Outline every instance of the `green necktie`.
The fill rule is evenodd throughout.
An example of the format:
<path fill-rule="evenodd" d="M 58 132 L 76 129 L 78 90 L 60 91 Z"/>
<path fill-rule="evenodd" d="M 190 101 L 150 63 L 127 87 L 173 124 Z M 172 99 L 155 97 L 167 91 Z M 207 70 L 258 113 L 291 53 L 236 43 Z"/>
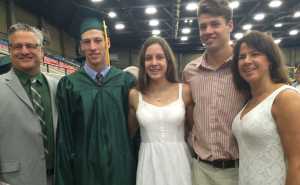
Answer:
<path fill-rule="evenodd" d="M 40 122 L 42 133 L 43 139 L 44 149 L 46 156 L 48 153 L 47 145 L 48 143 L 47 132 L 47 128 L 46 123 L 43 119 L 44 113 L 44 108 L 42 104 L 42 98 L 38 91 L 36 89 L 37 84 L 37 80 L 35 79 L 34 78 L 31 82 L 30 90 L 31 90 L 32 101 L 34 109 L 38 116 Z"/>

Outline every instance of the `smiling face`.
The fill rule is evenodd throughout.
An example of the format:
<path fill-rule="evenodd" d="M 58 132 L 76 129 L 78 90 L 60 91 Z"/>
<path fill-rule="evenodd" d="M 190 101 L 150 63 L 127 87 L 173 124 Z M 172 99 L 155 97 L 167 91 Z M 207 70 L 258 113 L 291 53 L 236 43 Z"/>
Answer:
<path fill-rule="evenodd" d="M 167 66 L 167 62 L 165 54 L 162 48 L 158 43 L 154 43 L 147 48 L 145 54 L 145 71 L 147 75 L 151 80 L 166 79 Z"/>
<path fill-rule="evenodd" d="M 270 67 L 270 63 L 266 55 L 252 48 L 247 46 L 247 44 L 243 43 L 242 43 L 240 47 L 240 53 L 238 59 L 238 66 L 239 72 L 242 78 L 250 84 L 250 85 L 262 80 L 266 79 L 271 80 L 270 72 L 269 67 Z"/>
<path fill-rule="evenodd" d="M 81 36 L 81 40 L 80 44 L 81 50 L 85 57 L 86 57 L 86 61 L 89 66 L 96 70 L 102 69 L 103 68 L 107 65 L 106 62 L 105 55 L 106 57 L 106 51 L 105 40 L 104 36 L 103 31 L 95 29 L 94 29 L 84 32 Z M 109 40 L 108 42 L 108 48 L 110 45 Z"/>
<path fill-rule="evenodd" d="M 26 73 L 33 74 L 37 74 L 40 70 L 40 63 L 42 62 L 44 54 L 41 45 L 38 38 L 33 32 L 27 31 L 16 31 L 16 32 L 9 36 L 9 49 L 11 57 L 11 60 L 13 67 L 17 69 Z"/>
<path fill-rule="evenodd" d="M 232 21 L 226 21 L 224 17 L 220 16 L 212 16 L 208 14 L 203 14 L 198 17 L 199 30 L 200 38 L 203 44 L 206 46 L 208 51 L 215 51 L 220 50 L 229 44 L 230 36 L 230 32 L 232 31 L 233 27 Z"/>

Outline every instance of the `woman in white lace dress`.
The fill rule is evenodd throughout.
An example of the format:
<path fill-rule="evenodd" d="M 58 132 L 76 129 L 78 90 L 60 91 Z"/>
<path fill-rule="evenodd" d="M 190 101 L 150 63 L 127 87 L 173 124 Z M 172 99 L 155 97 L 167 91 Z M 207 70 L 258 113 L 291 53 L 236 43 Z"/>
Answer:
<path fill-rule="evenodd" d="M 177 82 L 177 75 L 175 65 L 175 58 L 172 51 L 167 43 L 163 38 L 157 37 L 152 37 L 146 40 L 141 50 L 139 59 L 140 65 L 138 83 L 138 88 L 130 90 L 129 97 L 130 110 L 129 115 L 129 132 L 133 135 L 139 126 L 140 128 L 141 142 L 139 153 L 136 185 L 191 185 L 191 177 L 190 154 L 184 138 L 186 117 L 191 118 L 193 103 L 190 90 L 188 85 Z"/>
<path fill-rule="evenodd" d="M 248 102 L 234 120 L 232 128 L 238 143 L 240 159 L 239 178 L 239 185 L 300 185 L 300 96 L 299 92 L 293 87 L 286 85 L 288 80 L 279 47 L 275 44 L 271 36 L 261 32 L 253 31 L 248 34 L 238 41 L 234 49 L 233 64 L 232 68 L 235 85 L 240 90 L 248 94 L 250 98 Z"/>

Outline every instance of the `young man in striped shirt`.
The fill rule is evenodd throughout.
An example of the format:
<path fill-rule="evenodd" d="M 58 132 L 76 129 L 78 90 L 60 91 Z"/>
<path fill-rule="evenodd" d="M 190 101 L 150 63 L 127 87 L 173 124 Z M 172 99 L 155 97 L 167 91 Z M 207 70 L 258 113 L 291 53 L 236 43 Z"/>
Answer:
<path fill-rule="evenodd" d="M 186 82 L 190 84 L 195 105 L 194 110 L 194 124 L 190 134 L 189 140 L 194 152 L 192 165 L 193 175 L 193 185 L 210 185 L 214 184 L 223 185 L 236 185 L 238 182 L 238 149 L 230 127 L 235 116 L 241 109 L 245 102 L 245 97 L 237 91 L 233 84 L 230 66 L 232 53 L 232 48 L 229 43 L 230 39 L 230 34 L 233 29 L 232 15 L 232 11 L 225 0 L 203 0 L 199 2 L 198 11 L 198 16 L 199 32 L 200 38 L 206 49 L 203 55 L 187 64 L 183 72 L 183 77 Z"/>

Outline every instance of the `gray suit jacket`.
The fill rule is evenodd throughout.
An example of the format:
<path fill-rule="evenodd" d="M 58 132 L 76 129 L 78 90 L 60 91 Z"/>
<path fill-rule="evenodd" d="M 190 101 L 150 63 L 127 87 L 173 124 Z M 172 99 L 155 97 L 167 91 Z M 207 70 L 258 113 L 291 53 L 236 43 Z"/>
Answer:
<path fill-rule="evenodd" d="M 47 185 L 46 166 L 41 129 L 37 114 L 35 112 L 32 104 L 27 94 L 13 70 L 0 76 L 0 181 L 13 185 Z M 49 84 L 52 106 L 54 132 L 56 136 L 57 118 L 57 112 L 55 104 L 55 99 L 57 80 L 45 75 Z"/>

